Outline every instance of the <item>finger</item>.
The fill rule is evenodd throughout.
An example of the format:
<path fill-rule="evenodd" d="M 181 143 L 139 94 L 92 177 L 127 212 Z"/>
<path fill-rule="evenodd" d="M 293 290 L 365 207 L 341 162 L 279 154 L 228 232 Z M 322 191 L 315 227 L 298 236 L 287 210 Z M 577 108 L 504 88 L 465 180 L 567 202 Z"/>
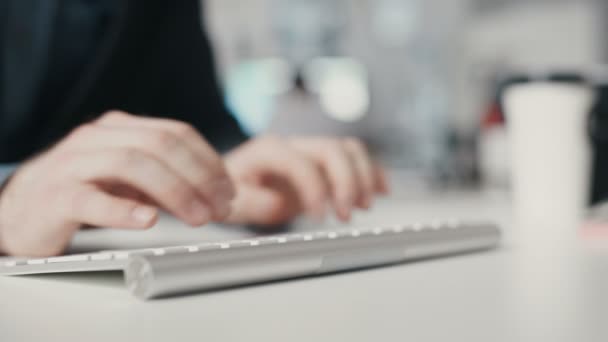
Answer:
<path fill-rule="evenodd" d="M 374 165 L 365 146 L 357 139 L 348 138 L 344 140 L 344 145 L 349 154 L 358 177 L 357 177 L 360 182 L 359 186 L 361 187 L 360 196 L 357 200 L 357 205 L 362 208 L 369 208 L 371 205 L 375 191 L 375 182 L 376 184 Z"/>
<path fill-rule="evenodd" d="M 376 164 L 374 168 L 375 174 L 375 191 L 380 194 L 388 194 L 390 191 L 390 187 L 389 183 L 388 176 L 385 169 L 380 165 Z"/>
<path fill-rule="evenodd" d="M 121 184 L 109 182 L 108 183 L 100 182 L 96 182 L 96 186 L 106 193 L 112 196 L 117 197 L 134 200 L 134 201 L 145 204 L 154 205 L 154 201 L 139 191 L 131 187 Z"/>
<path fill-rule="evenodd" d="M 332 141 L 319 141 L 315 143 L 308 142 L 303 144 L 299 141 L 295 141 L 295 147 L 313 159 L 317 161 L 324 173 L 327 177 L 330 184 L 334 205 L 338 218 L 343 221 L 351 220 L 352 210 L 357 198 L 359 198 L 359 183 L 357 174 L 347 153 L 343 146 Z"/>
<path fill-rule="evenodd" d="M 256 153 L 245 154 L 246 157 L 233 159 L 228 156 L 227 163 L 233 163 L 230 169 L 234 170 L 245 169 L 249 170 L 253 174 L 270 172 L 285 178 L 293 187 L 297 192 L 298 196 L 303 204 L 305 209 L 313 216 L 320 219 L 325 215 L 327 196 L 328 191 L 324 176 L 315 163 L 304 155 L 293 149 L 286 146 L 283 141 L 272 138 L 260 139 L 253 145 Z"/>
<path fill-rule="evenodd" d="M 248 224 L 268 226 L 283 224 L 288 222 L 297 216 L 300 210 L 297 200 L 295 201 L 272 189 L 243 184 L 238 186 L 237 195 L 233 203 L 233 209 L 229 217 L 225 222 L 236 224 Z"/>
<path fill-rule="evenodd" d="M 128 229 L 144 229 L 151 228 L 156 222 L 158 218 L 158 211 L 155 207 L 143 204 L 139 202 L 110 195 L 93 186 L 82 186 L 73 192 L 65 208 L 69 208 L 68 213 L 70 219 L 77 223 L 95 226 Z"/>
<path fill-rule="evenodd" d="M 214 219 L 220 220 L 226 217 L 230 211 L 230 202 L 234 195 L 233 185 L 223 167 L 223 162 L 220 166 L 211 164 L 194 151 L 179 136 L 167 131 L 125 127 L 115 127 L 91 125 L 79 128 L 76 134 L 80 134 L 83 137 L 79 143 L 79 148 L 132 148 L 143 151 L 164 163 L 176 173 L 189 182 L 212 207 Z"/>
<path fill-rule="evenodd" d="M 182 138 L 192 149 L 198 153 L 200 157 L 207 160 L 211 165 L 216 165 L 222 169 L 227 174 L 223 166 L 222 159 L 200 133 L 190 125 L 179 121 L 169 119 L 159 118 L 141 117 L 132 115 L 119 111 L 111 111 L 101 117 L 95 123 L 100 125 L 129 127 L 136 128 L 146 128 L 161 131 L 170 132 Z"/>
<path fill-rule="evenodd" d="M 200 197 L 194 188 L 165 165 L 154 158 L 140 151 L 132 149 L 104 149 L 104 150 L 89 152 L 85 154 L 73 154 L 71 162 L 65 163 L 71 167 L 69 174 L 84 182 L 113 181 L 126 184 L 145 194 L 165 209 L 184 221 L 194 226 L 198 226 L 211 221 L 210 208 Z"/>

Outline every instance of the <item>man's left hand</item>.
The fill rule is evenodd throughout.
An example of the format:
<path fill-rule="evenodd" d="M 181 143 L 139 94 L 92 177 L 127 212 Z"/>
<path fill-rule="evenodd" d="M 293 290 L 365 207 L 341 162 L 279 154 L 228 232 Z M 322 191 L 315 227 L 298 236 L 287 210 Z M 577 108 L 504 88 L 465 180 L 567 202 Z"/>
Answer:
<path fill-rule="evenodd" d="M 228 222 L 240 224 L 273 225 L 286 223 L 301 214 L 305 213 L 317 219 L 323 219 L 330 207 L 341 221 L 349 221 L 354 209 L 369 209 L 376 195 L 388 193 L 388 185 L 384 170 L 377 164 L 373 162 L 365 146 L 360 140 L 353 138 L 298 137 L 290 138 L 280 138 L 273 135 L 253 139 L 230 152 L 225 158 L 226 166 L 236 185 L 237 193 Z"/>

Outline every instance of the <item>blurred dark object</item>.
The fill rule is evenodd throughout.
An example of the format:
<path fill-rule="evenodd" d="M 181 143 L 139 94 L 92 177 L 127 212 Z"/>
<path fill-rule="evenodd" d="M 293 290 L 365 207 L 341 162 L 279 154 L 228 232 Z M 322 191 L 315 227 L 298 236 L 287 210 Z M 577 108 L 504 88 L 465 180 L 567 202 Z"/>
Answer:
<path fill-rule="evenodd" d="M 533 76 L 522 74 L 511 74 L 510 76 L 504 77 L 499 83 L 497 93 L 498 114 L 501 118 L 493 118 L 494 120 L 506 122 L 504 107 L 502 101 L 502 97 L 508 88 L 515 85 L 532 82 L 540 82 L 544 81 L 549 82 L 572 83 L 588 83 L 587 78 L 579 72 L 561 71 L 563 72 L 545 72 L 547 73 L 540 72 Z"/>
<path fill-rule="evenodd" d="M 590 118 L 590 129 L 591 141 L 593 145 L 593 151 L 592 190 L 592 194 L 591 203 L 595 204 L 608 198 L 608 83 L 597 84 L 598 97 Z"/>
<path fill-rule="evenodd" d="M 105 24 L 106 28 L 96 45 L 82 52 L 77 51 L 76 55 L 95 53 L 84 61 L 82 71 L 65 86 L 62 94 L 57 94 L 55 85 L 42 82 L 31 82 L 40 95 L 49 92 L 56 103 L 53 108 L 33 109 L 40 106 L 38 98 L 17 93 L 18 88 L 13 88 L 10 99 L 23 101 L 23 110 L 0 110 L 0 163 L 18 163 L 45 149 L 79 125 L 95 118 L 105 111 L 117 109 L 136 114 L 173 119 L 186 122 L 198 129 L 217 149 L 226 150 L 247 139 L 225 106 L 223 96 L 216 77 L 213 51 L 206 35 L 201 29 L 201 4 L 199 0 L 186 0 L 174 2 L 163 0 L 132 0 L 117 2 L 116 14 Z M 44 21 L 36 22 L 37 17 L 25 8 L 25 2 L 13 0 L 10 9 L 21 9 L 7 14 L 12 20 L 0 22 L 3 44 L 9 44 L 11 52 L 16 53 L 15 47 L 44 45 L 46 52 L 26 63 L 23 58 L 2 59 L 0 81 L 13 85 L 24 80 L 25 70 L 33 71 L 32 79 L 42 80 L 57 72 L 52 65 L 39 68 L 47 62 L 46 57 L 62 59 L 73 54 L 73 48 L 87 39 L 95 39 L 97 35 L 75 38 L 64 44 L 56 44 L 57 40 L 48 35 L 56 29 L 58 23 L 47 19 L 57 16 L 56 7 L 46 7 L 46 1 L 26 2 L 37 9 Z M 19 36 L 7 34 L 20 27 L 27 22 L 35 32 L 27 42 Z M 89 24 L 86 18 L 69 27 L 70 31 L 86 28 Z M 64 65 L 72 63 L 73 56 L 59 64 Z M 32 57 L 26 48 L 22 55 Z M 2 101 L 5 108 L 8 96 Z M 6 49 L 0 46 L 0 54 Z M 10 31 L 9 24 L 15 25 Z"/>
<path fill-rule="evenodd" d="M 431 181 L 431 185 L 438 188 L 464 188 L 473 189 L 478 188 L 481 184 L 481 177 L 479 159 L 477 154 L 479 141 L 479 137 L 474 134 L 468 135 L 460 134 L 454 130 L 450 130 L 445 140 L 446 158 L 434 165 L 435 173 L 432 177 Z"/>

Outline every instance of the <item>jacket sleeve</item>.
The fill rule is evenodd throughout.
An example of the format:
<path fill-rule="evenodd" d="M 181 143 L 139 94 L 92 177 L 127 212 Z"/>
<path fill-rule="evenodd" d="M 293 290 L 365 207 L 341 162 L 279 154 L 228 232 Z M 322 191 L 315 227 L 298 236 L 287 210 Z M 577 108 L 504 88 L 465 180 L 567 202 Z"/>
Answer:
<path fill-rule="evenodd" d="M 204 30 L 203 17 L 203 9 L 200 0 L 183 0 L 169 2 L 169 14 L 165 16 L 166 23 L 162 26 L 163 30 L 159 35 L 160 48 L 157 55 L 162 59 L 163 69 L 166 73 L 163 78 L 167 83 L 164 88 L 165 106 L 165 114 L 194 125 L 218 150 L 227 150 L 247 139 L 235 119 L 225 106 L 221 89 L 217 78 L 211 45 Z"/>

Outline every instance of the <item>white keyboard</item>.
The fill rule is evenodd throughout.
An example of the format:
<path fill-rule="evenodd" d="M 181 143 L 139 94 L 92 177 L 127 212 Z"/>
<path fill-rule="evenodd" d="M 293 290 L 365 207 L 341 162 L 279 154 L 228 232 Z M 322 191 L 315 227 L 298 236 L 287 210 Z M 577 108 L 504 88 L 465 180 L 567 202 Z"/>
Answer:
<path fill-rule="evenodd" d="M 418 224 L 371 228 L 282 235 L 244 240 L 209 243 L 173 247 L 103 252 L 34 259 L 11 259 L 0 263 L 0 275 L 17 275 L 70 272 L 106 271 L 111 270 L 124 271 L 127 287 L 137 297 L 146 299 L 197 291 L 211 290 L 275 280 L 351 270 L 492 248 L 498 245 L 501 232 L 495 224 L 480 222 L 438 221 L 428 224 Z"/>

